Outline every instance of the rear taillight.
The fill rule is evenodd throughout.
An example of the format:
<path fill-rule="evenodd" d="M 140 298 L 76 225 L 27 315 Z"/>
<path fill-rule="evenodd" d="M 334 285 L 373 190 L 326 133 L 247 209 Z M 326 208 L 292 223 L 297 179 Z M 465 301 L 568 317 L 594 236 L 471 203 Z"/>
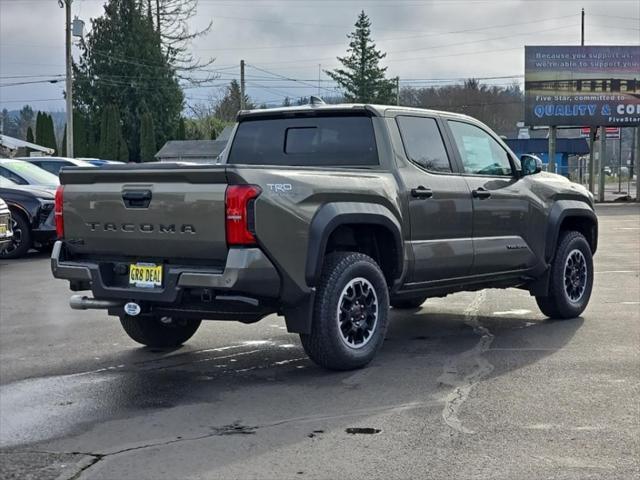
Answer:
<path fill-rule="evenodd" d="M 64 188 L 63 185 L 59 185 L 56 190 L 54 204 L 54 215 L 57 237 L 61 240 L 64 236 L 63 210 L 63 192 Z"/>
<path fill-rule="evenodd" d="M 258 186 L 252 185 L 229 185 L 226 190 L 225 202 L 226 206 L 226 238 L 228 246 L 239 245 L 253 245 L 257 242 L 254 233 L 254 199 L 260 195 L 261 190 Z"/>

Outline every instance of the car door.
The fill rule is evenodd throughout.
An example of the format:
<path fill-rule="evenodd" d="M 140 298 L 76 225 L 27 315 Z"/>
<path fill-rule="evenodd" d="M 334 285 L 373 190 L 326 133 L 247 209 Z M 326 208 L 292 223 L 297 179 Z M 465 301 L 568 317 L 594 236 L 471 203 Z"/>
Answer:
<path fill-rule="evenodd" d="M 398 167 L 405 185 L 410 217 L 411 246 L 414 258 L 413 268 L 409 276 L 409 283 L 419 283 L 443 280 L 468 275 L 473 261 L 472 220 L 472 205 L 470 191 L 465 181 L 457 172 L 443 137 L 439 120 L 435 118 L 419 116 L 397 115 L 396 120 L 404 150 L 406 162 Z"/>
<path fill-rule="evenodd" d="M 514 159 L 493 133 L 475 124 L 460 120 L 448 119 L 447 123 L 452 140 L 455 145 L 459 163 L 463 169 L 462 176 L 466 182 L 471 193 L 473 206 L 473 233 L 474 259 L 471 271 L 473 275 L 498 273 L 529 268 L 535 264 L 535 255 L 526 241 L 530 201 L 515 168 Z"/>

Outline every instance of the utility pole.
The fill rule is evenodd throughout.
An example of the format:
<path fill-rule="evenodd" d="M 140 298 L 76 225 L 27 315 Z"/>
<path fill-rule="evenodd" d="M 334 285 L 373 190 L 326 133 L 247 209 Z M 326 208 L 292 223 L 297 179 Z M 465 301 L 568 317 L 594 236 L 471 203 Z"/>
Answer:
<path fill-rule="evenodd" d="M 245 61 L 241 59 L 240 64 L 240 97 L 241 95 L 240 102 L 240 110 L 244 110 L 245 108 Z"/>
<path fill-rule="evenodd" d="M 399 106 L 400 104 L 400 81 L 399 76 L 396 76 L 395 81 L 396 79 L 396 105 Z"/>
<path fill-rule="evenodd" d="M 599 171 L 599 183 L 598 198 L 599 202 L 604 202 L 605 198 L 604 192 L 605 188 L 605 170 L 606 148 L 606 128 L 602 125 L 600 133 L 600 148 Z"/>
<path fill-rule="evenodd" d="M 549 149 L 548 158 L 548 164 L 547 171 L 552 173 L 556 173 L 556 163 L 555 159 L 556 155 L 557 131 L 557 126 L 550 126 L 549 128 L 548 151 Z"/>
<path fill-rule="evenodd" d="M 597 127 L 590 127 L 589 138 L 589 167 L 588 165 L 589 173 L 589 190 L 593 195 L 595 192 L 595 177 L 596 173 L 595 164 L 595 157 L 594 153 L 595 141 L 597 133 Z"/>
<path fill-rule="evenodd" d="M 589 126 L 589 155 L 588 159 L 589 165 L 589 191 L 594 195 L 595 183 L 595 159 L 594 150 L 595 140 L 597 133 L 597 127 Z M 585 11 L 583 7 L 581 10 L 581 46 L 585 46 Z"/>
<path fill-rule="evenodd" d="M 618 191 L 620 194 L 621 190 L 621 184 L 622 162 L 622 131 L 620 128 L 619 132 L 620 132 L 619 136 L 618 149 L 618 164 L 619 162 L 618 169 Z M 626 193 L 629 194 L 629 192 Z"/>
<path fill-rule="evenodd" d="M 58 0 L 59 6 L 65 9 L 66 16 L 65 37 L 66 63 L 66 136 L 67 156 L 72 158 L 74 157 L 73 146 L 73 84 L 72 71 L 71 16 L 71 6 L 72 0 Z"/>
<path fill-rule="evenodd" d="M 636 202 L 640 203 L 640 175 L 637 175 L 640 171 L 638 167 L 640 163 L 640 126 L 636 126 L 635 128 L 633 157 L 634 159 L 634 169 L 636 173 Z"/>

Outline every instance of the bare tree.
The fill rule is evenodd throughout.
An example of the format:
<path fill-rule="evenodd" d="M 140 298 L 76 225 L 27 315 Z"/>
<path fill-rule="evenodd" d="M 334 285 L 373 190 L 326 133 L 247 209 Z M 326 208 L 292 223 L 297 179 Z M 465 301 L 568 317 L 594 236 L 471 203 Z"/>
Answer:
<path fill-rule="evenodd" d="M 437 109 L 467 114 L 479 119 L 487 124 L 500 134 L 511 135 L 515 134 L 517 122 L 523 120 L 523 110 L 524 100 L 522 91 L 517 83 L 507 86 L 501 86 L 481 84 L 477 79 L 468 79 L 461 85 L 447 85 L 436 87 L 417 88 L 409 87 L 402 88 L 400 92 L 400 101 L 401 105 Z"/>
<path fill-rule="evenodd" d="M 189 21 L 197 15 L 198 0 L 140 0 L 147 2 L 147 9 L 149 17 L 160 37 L 164 51 L 176 69 L 179 78 L 196 84 L 208 82 L 216 78 L 209 74 L 201 78 L 194 77 L 194 73 L 202 70 L 214 62 L 214 58 L 205 59 L 195 58 L 190 51 L 190 42 L 209 33 L 213 24 L 211 20 L 203 30 L 191 31 L 189 27 Z"/>

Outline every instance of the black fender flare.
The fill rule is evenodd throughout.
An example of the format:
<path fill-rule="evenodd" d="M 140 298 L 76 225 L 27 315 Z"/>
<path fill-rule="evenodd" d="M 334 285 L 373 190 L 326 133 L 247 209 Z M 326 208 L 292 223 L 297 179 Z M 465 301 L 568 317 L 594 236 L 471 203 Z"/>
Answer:
<path fill-rule="evenodd" d="M 386 207 L 379 204 L 355 202 L 332 202 L 324 205 L 316 212 L 310 224 L 308 250 L 306 263 L 305 276 L 306 281 L 309 286 L 315 286 L 320 275 L 322 267 L 323 259 L 329 237 L 334 230 L 341 225 L 350 224 L 361 224 L 378 225 L 387 229 L 393 236 L 397 254 L 395 269 L 397 273 L 395 280 L 403 274 L 404 256 L 401 225 L 396 216 Z"/>
<path fill-rule="evenodd" d="M 591 206 L 584 202 L 576 200 L 557 200 L 550 210 L 548 217 L 548 222 L 545 240 L 545 261 L 550 262 L 554 255 L 557 244 L 560 228 L 564 220 L 568 218 L 584 218 L 588 219 L 592 222 L 594 227 L 593 238 L 589 239 L 592 244 L 594 254 L 597 248 L 598 228 L 598 220 L 594 211 Z"/>
<path fill-rule="evenodd" d="M 35 215 L 29 210 L 23 206 L 17 203 L 9 201 L 5 201 L 9 209 L 18 211 L 26 217 L 28 223 L 32 228 L 35 221 Z"/>

